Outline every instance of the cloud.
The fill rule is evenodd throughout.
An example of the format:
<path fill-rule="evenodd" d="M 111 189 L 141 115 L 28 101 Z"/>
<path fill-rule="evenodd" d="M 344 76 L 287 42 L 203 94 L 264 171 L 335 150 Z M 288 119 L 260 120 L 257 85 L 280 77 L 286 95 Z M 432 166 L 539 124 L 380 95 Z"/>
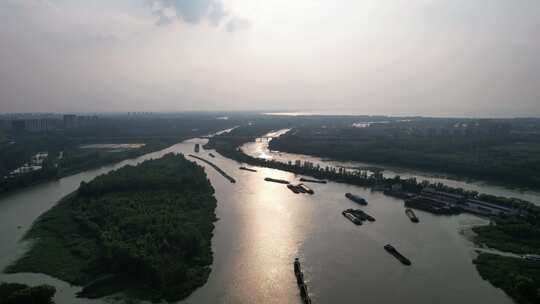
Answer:
<path fill-rule="evenodd" d="M 235 32 L 239 30 L 243 30 L 248 29 L 251 27 L 251 23 L 248 19 L 242 18 L 234 17 L 227 22 L 226 28 L 228 32 Z"/>
<path fill-rule="evenodd" d="M 152 4 L 152 8 L 158 19 L 156 24 L 162 26 L 171 24 L 177 19 L 190 24 L 199 24 L 203 22 L 207 22 L 212 25 L 217 27 L 225 22 L 227 31 L 232 32 L 242 29 L 248 29 L 251 23 L 246 19 L 233 16 L 226 10 L 222 1 L 218 0 L 153 0 Z"/>

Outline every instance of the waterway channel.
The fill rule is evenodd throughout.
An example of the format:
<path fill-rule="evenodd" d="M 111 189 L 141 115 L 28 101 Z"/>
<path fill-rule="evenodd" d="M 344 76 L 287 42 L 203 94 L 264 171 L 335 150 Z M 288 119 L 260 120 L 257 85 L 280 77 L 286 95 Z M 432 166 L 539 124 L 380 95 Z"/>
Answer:
<path fill-rule="evenodd" d="M 313 303 L 401 303 L 405 304 L 458 303 L 478 303 L 509 304 L 513 301 L 500 290 L 481 279 L 472 263 L 475 253 L 474 246 L 461 232 L 475 225 L 487 224 L 486 220 L 471 215 L 437 216 L 419 211 L 420 224 L 411 223 L 405 214 L 402 201 L 363 188 L 330 182 L 326 184 L 309 184 L 316 194 L 294 194 L 283 185 L 263 181 L 266 176 L 294 181 L 301 177 L 291 173 L 265 168 L 257 168 L 257 172 L 238 170 L 239 164 L 212 151 L 202 150 L 197 154 L 210 160 L 234 178 L 236 183 L 231 183 L 207 164 L 198 160 L 194 160 L 204 167 L 215 189 L 218 202 L 215 234 L 212 243 L 214 262 L 208 282 L 182 303 L 301 303 L 293 270 L 293 258 L 300 257 Z M 76 189 L 81 181 L 88 181 L 96 176 L 128 164 L 133 164 L 171 152 L 187 154 L 194 153 L 194 143 L 204 144 L 208 139 L 193 139 L 175 145 L 167 149 L 114 165 L 92 170 L 29 188 L 0 199 L 0 269 L 4 267 L 26 251 L 28 243 L 19 241 L 35 219 L 51 207 L 62 197 Z M 79 288 L 41 274 L 0 274 L 0 281 L 20 282 L 32 284 L 47 283 L 57 287 L 56 303 L 107 303 L 110 299 L 91 300 L 75 298 L 75 293 Z M 342 210 L 358 206 L 344 197 L 345 192 L 353 192 L 366 198 L 369 203 L 364 210 L 376 218 L 376 222 L 355 226 L 341 215 Z M 412 266 L 406 267 L 384 251 L 383 246 L 390 242 L 412 261 Z M 244 145 L 244 150 L 264 150 L 265 141 Z M 215 154 L 215 158 L 208 157 L 209 152 Z"/>

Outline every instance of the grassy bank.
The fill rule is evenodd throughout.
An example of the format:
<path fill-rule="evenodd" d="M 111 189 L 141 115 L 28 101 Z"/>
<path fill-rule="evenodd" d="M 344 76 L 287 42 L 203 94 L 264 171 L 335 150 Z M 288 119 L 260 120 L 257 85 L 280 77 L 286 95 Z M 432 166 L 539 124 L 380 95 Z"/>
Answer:
<path fill-rule="evenodd" d="M 24 238 L 35 242 L 27 254 L 6 269 L 7 272 L 34 272 L 45 273 L 71 283 L 84 286 L 81 297 L 99 297 L 122 291 L 132 297 L 157 301 L 163 299 L 171 301 L 182 299 L 207 281 L 212 261 L 211 239 L 214 226 L 216 201 L 213 196 L 214 192 L 202 168 L 180 156 L 169 154 L 160 159 L 147 161 L 135 167 L 129 166 L 98 177 L 89 183 L 82 183 L 77 191 L 64 199 L 38 219 Z"/>
<path fill-rule="evenodd" d="M 500 288 L 513 298 L 517 303 L 526 304 L 540 303 L 540 263 L 527 261 L 519 258 L 505 257 L 493 254 L 481 253 L 474 261 L 481 277 L 488 281 L 496 287 Z"/>

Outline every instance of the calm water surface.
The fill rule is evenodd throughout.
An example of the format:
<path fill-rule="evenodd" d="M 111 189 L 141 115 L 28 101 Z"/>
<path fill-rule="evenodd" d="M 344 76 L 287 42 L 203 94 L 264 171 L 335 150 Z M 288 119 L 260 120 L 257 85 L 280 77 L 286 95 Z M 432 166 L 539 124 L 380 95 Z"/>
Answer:
<path fill-rule="evenodd" d="M 264 177 L 284 178 L 293 181 L 301 177 L 294 174 L 260 167 L 256 173 L 238 170 L 240 164 L 216 154 L 216 158 L 209 157 L 207 151 L 201 149 L 200 156 L 212 161 L 235 178 L 237 183 L 231 184 L 215 171 L 202 162 L 215 189 L 218 202 L 216 230 L 213 240 L 214 262 L 208 283 L 190 296 L 182 303 L 300 303 L 292 266 L 293 257 L 299 256 L 302 262 L 313 302 L 318 303 L 424 303 L 513 303 L 504 293 L 480 278 L 471 262 L 474 257 L 474 247 L 461 232 L 471 226 L 485 224 L 485 220 L 469 215 L 441 217 L 417 211 L 421 223 L 413 225 L 405 215 L 402 201 L 357 187 L 334 183 L 309 185 L 315 190 L 315 195 L 295 195 L 283 185 L 265 182 Z M 86 172 L 30 188 L 0 200 L 0 267 L 4 267 L 24 252 L 28 245 L 19 241 L 33 221 L 65 195 L 76 189 L 79 183 L 127 164 L 134 164 L 146 159 L 159 157 L 168 152 L 193 153 L 194 143 L 205 143 L 204 139 L 195 139 L 178 144 L 167 149 L 115 165 Z M 44 275 L 34 274 L 1 275 L 0 280 L 32 283 L 50 283 L 58 288 L 57 303 L 102 303 L 110 300 L 92 300 L 76 299 L 74 295 L 78 288 Z M 356 226 L 341 216 L 341 211 L 356 206 L 344 197 L 344 192 L 354 192 L 365 197 L 370 203 L 364 209 L 376 218 L 377 222 Z M 413 265 L 407 268 L 383 250 L 385 243 L 391 243 L 412 260 Z M 258 145 L 263 151 L 265 143 L 258 143 L 251 146 Z"/>

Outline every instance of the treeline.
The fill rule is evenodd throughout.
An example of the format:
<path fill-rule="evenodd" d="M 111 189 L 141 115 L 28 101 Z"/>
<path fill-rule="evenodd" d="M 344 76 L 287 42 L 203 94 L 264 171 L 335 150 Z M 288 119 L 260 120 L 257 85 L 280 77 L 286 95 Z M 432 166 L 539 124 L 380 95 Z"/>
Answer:
<path fill-rule="evenodd" d="M 522 259 L 485 253 L 480 253 L 478 257 L 474 260 L 477 269 L 482 278 L 488 281 L 496 287 L 500 288 L 513 298 L 518 304 L 531 304 L 540 303 L 540 263 L 529 261 Z"/>
<path fill-rule="evenodd" d="M 255 158 L 245 154 L 238 147 L 244 143 L 253 139 L 253 135 L 244 137 L 235 136 L 234 132 L 210 139 L 208 146 L 215 149 L 221 154 L 236 161 L 256 166 L 267 167 L 314 177 L 320 179 L 326 179 L 360 186 L 369 187 L 383 186 L 385 188 L 398 183 L 402 185 L 402 190 L 411 193 L 420 193 L 423 188 L 432 187 L 438 190 L 462 195 L 468 198 L 478 199 L 513 208 L 520 208 L 527 215 L 518 217 L 498 218 L 493 218 L 491 224 L 487 226 L 475 227 L 474 230 L 477 234 L 475 242 L 496 249 L 522 254 L 540 253 L 540 207 L 528 202 L 513 198 L 499 197 L 466 190 L 461 188 L 455 188 L 439 183 L 419 182 L 414 178 L 402 179 L 398 176 L 391 178 L 384 178 L 381 173 L 367 176 L 366 172 L 341 170 L 334 168 L 325 168 L 291 164 L 277 161 Z M 481 276 L 497 287 L 502 289 L 516 300 L 519 304 L 539 303 L 540 273 L 540 264 L 528 262 L 521 259 L 503 257 L 482 253 L 474 261 Z"/>
<path fill-rule="evenodd" d="M 524 187 L 538 188 L 540 184 L 540 142 L 528 139 L 513 134 L 466 136 L 421 136 L 410 134 L 401 129 L 368 128 L 364 129 L 345 127 L 334 128 L 304 127 L 295 130 L 274 140 L 269 144 L 272 150 L 318 156 L 337 160 L 367 162 L 457 175 Z"/>
<path fill-rule="evenodd" d="M 29 253 L 8 268 L 7 272 L 41 272 L 57 277 L 74 284 L 86 285 L 80 296 L 94 298 L 122 291 L 133 297 L 142 299 L 175 301 L 183 298 L 207 281 L 212 261 L 211 239 L 214 226 L 216 201 L 213 195 L 214 191 L 203 169 L 179 155 L 169 154 L 160 159 L 147 161 L 137 166 L 128 166 L 99 177 L 88 183 L 81 183 L 79 190 L 66 198 L 38 219 L 25 238 L 37 239 Z"/>
<path fill-rule="evenodd" d="M 158 115 L 150 117 L 132 117 L 125 115 L 105 116 L 99 118 L 95 125 L 63 130 L 53 130 L 46 132 L 11 132 L 10 140 L 0 143 L 0 194 L 52 179 L 70 175 L 86 170 L 136 157 L 162 149 L 188 138 L 205 135 L 234 126 L 249 118 L 243 117 L 226 119 L 218 119 L 219 113 L 182 113 L 166 115 Z M 45 151 L 49 152 L 48 167 L 41 170 L 12 178 L 3 178 L 13 171 L 29 161 L 31 157 L 37 153 Z M 98 143 L 133 143 L 145 143 L 144 147 L 122 151 L 111 152 L 106 150 L 94 149 L 80 149 L 79 145 Z M 63 152 L 63 158 L 58 158 L 59 152 Z"/>
<path fill-rule="evenodd" d="M 42 182 L 48 180 L 54 179 L 58 177 L 58 169 L 52 161 L 48 157 L 43 163 L 41 169 L 27 173 L 8 178 L 0 177 L 0 194 L 9 192 L 10 191 L 22 188 Z"/>
<path fill-rule="evenodd" d="M 368 175 L 365 171 L 353 170 L 355 171 L 346 170 L 340 171 L 336 168 L 299 165 L 272 160 L 263 159 L 252 157 L 242 152 L 239 147 L 246 142 L 253 141 L 256 137 L 268 132 L 268 130 L 258 130 L 246 131 L 250 126 L 243 126 L 232 131 L 232 132 L 211 138 L 209 142 L 205 147 L 215 149 L 221 154 L 236 161 L 256 166 L 267 167 L 273 168 L 298 174 L 307 175 L 320 179 L 326 179 L 366 187 L 370 187 L 379 186 L 388 187 L 395 184 L 401 184 L 403 191 L 413 193 L 420 193 L 423 188 L 431 187 L 441 191 L 462 195 L 468 198 L 483 200 L 508 207 L 519 208 L 529 211 L 532 221 L 536 221 L 536 214 L 540 213 L 540 208 L 529 202 L 513 198 L 500 197 L 486 194 L 481 194 L 476 191 L 472 191 L 448 186 L 441 183 L 431 183 L 427 181 L 419 181 L 415 178 L 406 179 L 402 179 L 398 176 L 390 178 L 386 178 L 379 174 Z M 250 134 L 250 136 L 238 136 L 238 134 Z"/>
<path fill-rule="evenodd" d="M 64 158 L 58 161 L 59 172 L 58 173 L 60 177 L 66 176 L 97 167 L 116 163 L 126 159 L 136 158 L 145 154 L 160 150 L 169 147 L 178 141 L 175 140 L 166 139 L 162 140 L 156 140 L 146 143 L 143 147 L 131 149 L 127 149 L 123 151 L 111 152 L 107 150 L 93 149 L 80 149 L 76 147 L 64 151 Z"/>
<path fill-rule="evenodd" d="M 53 300 L 52 299 L 56 291 L 54 287 L 47 285 L 43 285 L 32 287 L 23 284 L 15 283 L 0 283 L 0 304 L 52 304 Z"/>

